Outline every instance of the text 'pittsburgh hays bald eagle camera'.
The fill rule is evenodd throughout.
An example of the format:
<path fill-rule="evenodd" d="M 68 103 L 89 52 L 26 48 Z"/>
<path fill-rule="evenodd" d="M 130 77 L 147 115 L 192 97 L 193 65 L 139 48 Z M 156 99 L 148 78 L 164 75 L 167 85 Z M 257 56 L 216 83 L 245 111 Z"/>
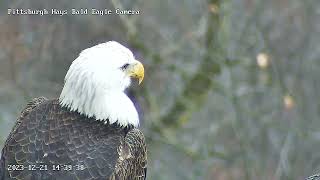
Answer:
<path fill-rule="evenodd" d="M 33 180 L 54 179 L 58 180 L 89 179 L 139 180 L 146 179 L 147 161 L 145 138 L 141 131 L 137 129 L 139 122 L 139 117 L 135 106 L 124 92 L 126 88 L 130 86 L 131 78 L 137 78 L 140 84 L 144 77 L 144 66 L 135 59 L 131 51 L 117 42 L 111 41 L 83 50 L 78 57 L 74 60 L 65 77 L 65 83 L 59 99 L 49 100 L 43 97 L 32 99 L 22 112 L 5 143 L 1 156 L 0 165 L 0 179 L 14 179 Z"/>

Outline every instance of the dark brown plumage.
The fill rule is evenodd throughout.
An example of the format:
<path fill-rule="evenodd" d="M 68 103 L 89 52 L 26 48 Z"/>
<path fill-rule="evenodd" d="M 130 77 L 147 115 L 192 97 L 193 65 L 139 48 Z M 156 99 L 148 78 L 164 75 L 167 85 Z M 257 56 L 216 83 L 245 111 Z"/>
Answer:
<path fill-rule="evenodd" d="M 145 140 L 143 134 L 137 128 L 124 128 L 114 124 L 106 124 L 93 118 L 89 118 L 76 112 L 71 112 L 66 108 L 60 106 L 58 100 L 48 100 L 42 97 L 36 98 L 23 110 L 7 140 L 3 149 L 0 162 L 0 179 L 30 179 L 34 180 L 39 179 L 58 179 L 56 180 L 89 179 L 141 180 L 146 178 L 146 169 L 147 161 Z"/>

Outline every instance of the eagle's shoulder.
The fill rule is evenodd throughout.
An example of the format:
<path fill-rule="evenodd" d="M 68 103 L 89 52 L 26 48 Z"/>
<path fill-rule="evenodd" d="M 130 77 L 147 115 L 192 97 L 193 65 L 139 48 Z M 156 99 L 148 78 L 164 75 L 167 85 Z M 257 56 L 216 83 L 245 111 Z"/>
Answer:
<path fill-rule="evenodd" d="M 116 165 L 115 169 L 110 179 L 123 179 L 142 180 L 146 179 L 147 163 L 147 152 L 146 147 L 145 138 L 143 134 L 139 129 L 135 128 L 132 128 L 126 135 L 117 150 L 119 156 Z"/>
<path fill-rule="evenodd" d="M 26 107 L 22 110 L 13 127 L 7 139 L 5 144 L 10 140 L 12 136 L 16 131 L 21 123 L 25 118 L 27 116 L 37 107 L 41 104 L 48 101 L 48 99 L 44 97 L 38 97 L 33 99 L 27 103 Z"/>
<path fill-rule="evenodd" d="M 22 110 L 15 123 L 5 143 L 1 153 L 0 166 L 0 179 L 4 178 L 5 174 L 4 175 L 5 164 L 5 160 L 3 157 L 5 153 L 6 147 L 10 141 L 13 137 L 20 125 L 22 123 L 26 116 L 27 116 L 37 107 L 41 104 L 47 101 L 48 101 L 48 99 L 44 97 L 38 97 L 31 100 L 31 101 L 27 103 L 26 107 Z"/>
<path fill-rule="evenodd" d="M 18 119 L 16 120 L 19 121 L 20 121 L 25 117 L 34 109 L 41 104 L 47 101 L 48 101 L 48 99 L 44 97 L 36 97 L 38 98 L 34 98 L 29 102 L 28 103 L 24 109 L 22 111 Z"/>

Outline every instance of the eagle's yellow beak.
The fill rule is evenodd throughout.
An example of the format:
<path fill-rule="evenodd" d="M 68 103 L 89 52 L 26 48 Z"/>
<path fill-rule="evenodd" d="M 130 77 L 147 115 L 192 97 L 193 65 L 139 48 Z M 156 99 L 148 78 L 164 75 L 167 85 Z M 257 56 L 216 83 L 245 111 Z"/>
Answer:
<path fill-rule="evenodd" d="M 133 78 L 137 78 L 140 85 L 144 78 L 144 67 L 141 62 L 137 61 L 135 63 L 130 65 L 127 70 L 127 74 L 131 77 Z"/>

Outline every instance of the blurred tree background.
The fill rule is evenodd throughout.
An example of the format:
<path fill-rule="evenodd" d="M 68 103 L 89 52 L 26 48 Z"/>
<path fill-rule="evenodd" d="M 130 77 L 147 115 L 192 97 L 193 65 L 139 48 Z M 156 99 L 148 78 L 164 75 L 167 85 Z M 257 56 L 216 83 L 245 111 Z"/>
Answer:
<path fill-rule="evenodd" d="M 49 98 L 58 97 L 63 85 L 63 79 L 70 64 L 77 57 L 81 50 L 109 40 L 116 40 L 132 49 L 137 58 L 145 64 L 146 76 L 144 83 L 139 87 L 134 86 L 130 92 L 134 98 L 141 115 L 142 129 L 146 135 L 149 152 L 148 179 L 157 180 L 194 180 L 198 179 L 233 180 L 284 180 L 302 179 L 320 171 L 320 106 L 319 102 L 320 88 L 320 0 L 226 0 L 186 0 L 182 1 L 134 0 L 89 1 L 79 0 L 62 1 L 16 0 L 16 1 L 0 1 L 0 147 L 3 144 L 21 110 L 32 97 L 45 96 Z M 96 15 L 7 15 L 8 8 L 59 9 L 85 8 L 112 9 L 118 8 L 139 10 L 141 14 L 128 16 L 115 14 L 102 16 Z"/>

